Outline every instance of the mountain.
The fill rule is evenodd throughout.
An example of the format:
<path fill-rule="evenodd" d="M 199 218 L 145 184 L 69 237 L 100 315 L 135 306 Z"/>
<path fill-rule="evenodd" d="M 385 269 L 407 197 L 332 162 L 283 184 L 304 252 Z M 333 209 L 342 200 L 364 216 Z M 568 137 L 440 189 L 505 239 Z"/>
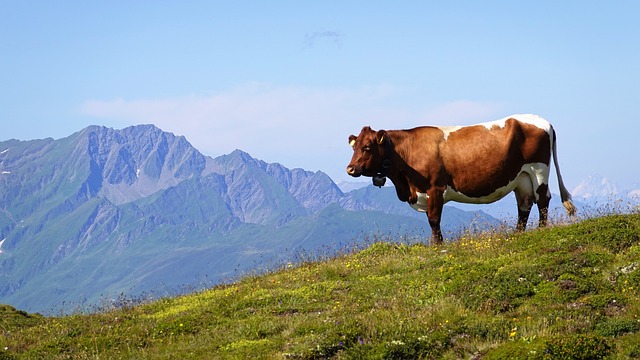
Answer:
<path fill-rule="evenodd" d="M 366 180 L 354 181 L 339 181 L 335 184 L 345 193 L 350 191 L 359 189 L 370 185 L 370 182 L 365 179 Z"/>
<path fill-rule="evenodd" d="M 572 190 L 573 197 L 579 202 L 583 203 L 588 212 L 596 214 L 607 213 L 622 213 L 637 212 L 640 207 L 640 185 L 634 184 L 627 186 L 622 186 L 608 178 L 598 175 L 592 175 L 584 179 L 575 187 Z"/>
<path fill-rule="evenodd" d="M 591 199 L 616 197 L 621 194 L 618 185 L 609 179 L 600 175 L 591 175 L 584 179 L 570 191 L 575 198 Z"/>
<path fill-rule="evenodd" d="M 609 179 L 600 175 L 591 175 L 581 181 L 577 186 L 572 189 L 572 193 L 574 197 L 581 198 L 587 200 L 610 200 L 614 199 L 633 200 L 638 201 L 640 196 L 640 185 L 634 184 L 624 187 Z"/>
<path fill-rule="evenodd" d="M 215 158 L 202 155 L 184 137 L 165 132 L 151 125 L 141 125 L 118 130 L 93 125 L 63 139 L 46 139 L 26 141 L 10 140 L 0 142 L 0 303 L 8 303 L 28 311 L 49 311 L 62 308 L 88 306 L 120 295 L 137 296 L 145 293 L 158 296 L 191 290 L 231 280 L 247 272 L 260 272 L 306 254 L 330 255 L 346 246 L 357 246 L 355 238 L 401 234 L 410 239 L 425 239 L 429 231 L 426 217 L 397 200 L 393 188 L 376 189 L 370 186 L 345 193 L 324 173 L 293 169 L 255 159 L 240 150 Z M 495 224 L 497 220 L 481 212 L 469 212 L 447 207 L 442 227 L 451 234 L 469 226 Z"/>

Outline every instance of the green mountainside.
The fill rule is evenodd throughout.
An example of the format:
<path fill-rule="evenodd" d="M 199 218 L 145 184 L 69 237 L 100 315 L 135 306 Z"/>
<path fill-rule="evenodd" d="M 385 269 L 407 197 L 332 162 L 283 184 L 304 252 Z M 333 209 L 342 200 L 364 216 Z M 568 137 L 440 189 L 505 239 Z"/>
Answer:
<path fill-rule="evenodd" d="M 8 307 L 0 308 L 0 359 L 49 359 L 220 358 L 317 359 L 324 358 L 365 359 L 628 359 L 640 356 L 640 213 L 588 219 L 575 224 L 513 234 L 492 233 L 462 236 L 455 241 L 438 247 L 367 239 L 371 244 L 362 250 L 348 252 L 325 260 L 283 264 L 279 270 L 263 275 L 247 275 L 236 282 L 187 295 L 136 305 L 136 299 L 123 299 L 120 308 L 106 308 L 95 314 L 48 317 L 27 314 Z M 322 235 L 330 236 L 331 230 L 324 226 Z"/>

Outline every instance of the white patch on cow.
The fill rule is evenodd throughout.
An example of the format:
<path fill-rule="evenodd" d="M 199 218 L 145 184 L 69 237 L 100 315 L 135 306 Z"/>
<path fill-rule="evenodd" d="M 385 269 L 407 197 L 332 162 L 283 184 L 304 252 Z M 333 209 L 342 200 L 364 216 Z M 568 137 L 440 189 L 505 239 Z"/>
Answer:
<path fill-rule="evenodd" d="M 490 130 L 494 128 L 494 127 L 503 128 L 506 126 L 506 120 L 507 120 L 511 117 L 509 117 L 498 120 L 489 122 L 484 122 L 477 125 L 481 125 Z"/>
<path fill-rule="evenodd" d="M 449 135 L 454 132 L 462 128 L 462 126 L 440 126 L 442 127 L 438 127 L 444 134 L 444 139 L 447 140 Z"/>
<path fill-rule="evenodd" d="M 512 118 L 524 123 L 533 125 L 549 133 L 551 128 L 551 124 L 543 118 L 537 115 L 531 114 L 514 114 L 498 120 L 479 124 L 482 125 L 488 129 L 491 129 L 496 126 L 500 128 L 505 128 L 507 120 Z"/>
<path fill-rule="evenodd" d="M 551 125 L 548 121 L 541 117 L 537 115 L 531 114 L 515 114 L 495 121 L 485 122 L 469 126 L 483 126 L 491 131 L 494 127 L 503 128 L 506 126 L 506 121 L 511 118 L 515 119 L 524 123 L 533 125 L 543 130 L 548 133 L 551 133 Z M 444 135 L 444 139 L 447 140 L 450 134 L 455 132 L 460 129 L 461 129 L 467 126 L 440 126 L 439 129 L 443 131 Z"/>
<path fill-rule="evenodd" d="M 520 193 L 538 201 L 539 196 L 535 190 L 542 184 L 548 185 L 549 173 L 549 166 L 543 163 L 530 163 L 522 166 L 521 170 L 516 177 L 504 186 L 497 189 L 491 194 L 477 198 L 468 196 L 448 186 L 443 195 L 445 203 L 451 201 L 463 203 L 478 204 L 486 204 L 495 202 L 503 198 L 511 192 L 517 189 Z M 418 200 L 415 204 L 411 204 L 411 207 L 420 212 L 426 212 L 428 207 L 427 201 L 429 197 L 426 193 L 417 192 L 417 196 Z"/>
<path fill-rule="evenodd" d="M 411 207 L 420 212 L 427 212 L 428 203 L 427 199 L 428 200 L 429 196 L 425 193 L 423 193 L 417 192 L 417 202 L 414 204 L 410 204 Z"/>
<path fill-rule="evenodd" d="M 542 184 L 548 184 L 549 170 L 549 166 L 543 163 L 533 163 L 523 165 L 517 176 L 506 185 L 497 189 L 492 193 L 488 195 L 476 198 L 468 196 L 449 187 L 445 190 L 444 197 L 445 203 L 450 201 L 475 204 L 486 204 L 498 201 L 517 188 L 524 189 L 531 189 L 534 193 L 529 195 L 534 196 L 537 202 L 539 197 L 535 190 Z"/>
<path fill-rule="evenodd" d="M 505 121 L 509 118 L 513 118 L 522 122 L 533 125 L 543 130 L 548 133 L 550 133 L 552 128 L 551 124 L 546 120 L 538 115 L 530 114 L 516 114 L 504 119 Z"/>

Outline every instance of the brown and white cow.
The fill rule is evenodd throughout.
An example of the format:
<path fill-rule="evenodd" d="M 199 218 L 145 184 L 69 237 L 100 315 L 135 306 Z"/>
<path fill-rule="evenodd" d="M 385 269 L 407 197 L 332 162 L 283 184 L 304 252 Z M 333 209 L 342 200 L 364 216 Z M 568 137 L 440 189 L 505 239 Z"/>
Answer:
<path fill-rule="evenodd" d="M 521 231 L 525 229 L 532 206 L 536 203 L 539 210 L 539 226 L 546 226 L 549 202 L 551 197 L 549 189 L 549 176 L 551 156 L 554 160 L 562 202 L 569 215 L 574 215 L 576 210 L 569 193 L 563 183 L 557 159 L 555 131 L 550 123 L 539 116 L 527 114 L 510 116 L 500 120 L 469 126 L 427 126 L 404 130 L 375 131 L 365 126 L 358 136 L 351 135 L 348 140 L 355 153 L 346 169 L 348 174 L 355 177 L 364 176 L 372 177 L 374 185 L 382 186 L 386 176 L 394 183 L 399 200 L 407 202 L 416 210 L 426 212 L 432 231 L 432 242 L 438 244 L 443 240 L 440 223 L 443 206 L 448 201 L 479 204 L 491 203 L 502 198 L 512 191 L 515 192 L 518 209 L 517 230 Z"/>

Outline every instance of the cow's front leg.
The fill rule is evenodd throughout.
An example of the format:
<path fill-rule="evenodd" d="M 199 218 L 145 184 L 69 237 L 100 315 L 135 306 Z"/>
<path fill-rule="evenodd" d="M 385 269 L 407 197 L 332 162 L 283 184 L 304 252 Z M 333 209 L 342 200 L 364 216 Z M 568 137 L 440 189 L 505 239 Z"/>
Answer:
<path fill-rule="evenodd" d="M 444 202 L 443 195 L 443 191 L 433 190 L 427 192 L 428 196 L 427 203 L 427 215 L 432 232 L 431 244 L 439 245 L 443 243 L 443 237 L 440 226 L 441 218 Z"/>

